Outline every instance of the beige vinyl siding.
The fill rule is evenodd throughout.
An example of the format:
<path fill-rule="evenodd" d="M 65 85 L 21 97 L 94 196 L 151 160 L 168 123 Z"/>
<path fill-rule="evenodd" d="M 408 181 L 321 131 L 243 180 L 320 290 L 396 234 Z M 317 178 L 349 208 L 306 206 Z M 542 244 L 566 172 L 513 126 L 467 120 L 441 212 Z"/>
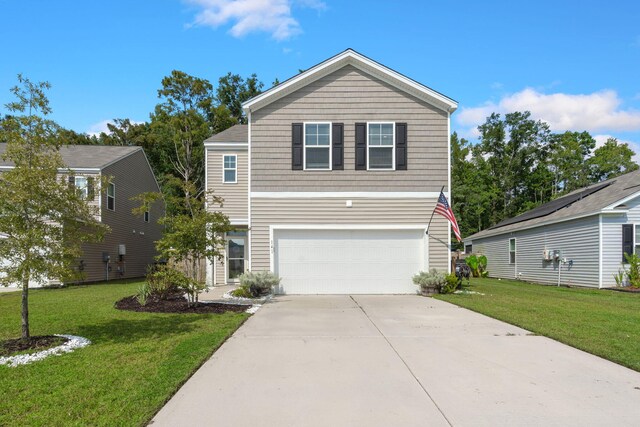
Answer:
<path fill-rule="evenodd" d="M 351 66 L 346 66 L 252 113 L 251 144 L 252 191 L 438 191 L 447 184 L 448 144 L 448 114 L 397 89 L 390 85 Z M 408 171 L 355 171 L 355 123 L 368 121 L 403 122 L 408 123 Z M 344 170 L 328 171 L 291 171 L 291 123 L 310 121 L 344 123 Z"/>
<path fill-rule="evenodd" d="M 310 224 L 337 224 L 398 225 L 407 224 L 416 225 L 427 224 L 437 199 L 419 199 L 403 198 L 393 199 L 371 198 L 279 198 L 260 198 L 252 197 L 252 223 L 250 235 L 251 270 L 268 270 L 270 266 L 270 250 L 269 231 L 270 225 Z M 448 223 L 444 217 L 436 215 L 433 219 L 429 241 L 429 267 L 446 271 L 448 267 Z M 352 200 L 352 208 L 346 208 L 346 200 Z"/>
<path fill-rule="evenodd" d="M 581 286 L 598 287 L 599 283 L 599 228 L 598 215 L 505 234 L 499 236 L 473 240 L 473 252 L 486 254 L 488 261 L 488 268 L 490 277 L 511 278 L 518 277 L 523 280 L 537 283 L 558 284 L 558 263 L 543 260 L 543 250 L 560 250 L 562 259 L 573 260 L 573 265 L 562 264 L 561 284 Z M 516 237 L 516 265 L 509 264 L 509 239 Z"/>
<path fill-rule="evenodd" d="M 215 206 L 210 208 L 210 210 L 218 210 L 228 216 L 232 222 L 239 220 L 246 221 L 248 218 L 248 165 L 246 148 L 224 149 L 207 149 L 207 189 L 217 196 L 223 198 L 224 202 L 222 207 Z M 223 183 L 223 157 L 225 154 L 232 155 L 237 155 L 237 183 Z"/>
<path fill-rule="evenodd" d="M 105 266 L 102 260 L 102 252 L 108 252 L 111 257 L 111 271 L 108 279 L 140 277 L 145 275 L 148 265 L 155 261 L 155 241 L 161 237 L 161 226 L 156 223 L 164 211 L 164 204 L 160 202 L 155 203 L 150 209 L 150 220 L 147 224 L 141 216 L 137 216 L 132 213 L 132 209 L 139 206 L 139 202 L 130 199 L 135 196 L 145 192 L 159 192 L 151 170 L 141 149 L 107 167 L 103 171 L 103 175 L 111 177 L 111 182 L 115 183 L 115 211 L 107 210 L 106 190 L 101 194 L 102 200 L 102 222 L 111 228 L 111 232 L 107 234 L 101 243 L 84 245 L 84 254 L 86 281 L 100 281 L 105 279 Z M 124 258 L 124 274 L 118 274 L 117 269 L 123 265 L 118 262 L 118 244 L 126 244 L 126 254 Z"/>

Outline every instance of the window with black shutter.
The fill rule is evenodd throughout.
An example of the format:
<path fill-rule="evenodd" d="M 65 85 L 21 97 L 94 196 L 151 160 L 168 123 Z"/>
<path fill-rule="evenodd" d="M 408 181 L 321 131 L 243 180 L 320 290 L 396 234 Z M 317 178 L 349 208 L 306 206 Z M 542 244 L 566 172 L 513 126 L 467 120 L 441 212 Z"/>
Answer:
<path fill-rule="evenodd" d="M 343 123 L 332 123 L 332 170 L 344 170 L 344 127 Z"/>
<path fill-rule="evenodd" d="M 303 170 L 303 149 L 304 151 L 303 142 L 303 123 L 292 123 L 292 170 Z"/>
<path fill-rule="evenodd" d="M 396 170 L 407 170 L 407 123 L 396 123 L 396 143 L 395 150 Z"/>
<path fill-rule="evenodd" d="M 622 259 L 623 263 L 627 263 L 625 255 L 632 255 L 633 253 L 634 228 L 633 224 L 622 224 Z"/>
<path fill-rule="evenodd" d="M 355 170 L 367 170 L 367 123 L 355 123 Z"/>

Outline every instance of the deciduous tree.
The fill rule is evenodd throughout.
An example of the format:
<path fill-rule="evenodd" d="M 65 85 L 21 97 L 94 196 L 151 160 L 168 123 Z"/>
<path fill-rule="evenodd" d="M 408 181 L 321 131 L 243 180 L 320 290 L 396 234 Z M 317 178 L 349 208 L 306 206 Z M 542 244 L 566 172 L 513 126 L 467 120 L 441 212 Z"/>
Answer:
<path fill-rule="evenodd" d="M 12 163 L 15 167 L 0 173 L 0 234 L 3 238 L 0 247 L 0 281 L 3 285 L 18 284 L 22 287 L 22 339 L 30 338 L 28 294 L 30 282 L 44 282 L 48 279 L 64 280 L 76 277 L 78 273 L 73 267 L 81 252 L 81 243 L 100 240 L 108 229 L 95 219 L 95 210 L 91 208 L 80 192 L 58 173 L 66 168 L 59 153 L 61 142 L 57 136 L 58 126 L 46 117 L 51 111 L 45 92 L 50 87 L 49 83 L 33 83 L 19 74 L 19 86 L 13 87 L 12 92 L 17 99 L 5 106 L 12 113 L 0 123 L 0 140 L 8 143 L 2 156 L 5 161 Z"/>

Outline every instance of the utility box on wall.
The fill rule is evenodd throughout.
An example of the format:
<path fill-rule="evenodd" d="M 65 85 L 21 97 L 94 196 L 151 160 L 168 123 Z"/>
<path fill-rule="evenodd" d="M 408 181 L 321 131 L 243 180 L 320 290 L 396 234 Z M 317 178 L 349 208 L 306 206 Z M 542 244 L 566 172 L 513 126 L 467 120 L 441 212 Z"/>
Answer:
<path fill-rule="evenodd" d="M 119 244 L 118 249 L 118 255 L 122 256 L 126 255 L 126 245 L 124 244 Z"/>

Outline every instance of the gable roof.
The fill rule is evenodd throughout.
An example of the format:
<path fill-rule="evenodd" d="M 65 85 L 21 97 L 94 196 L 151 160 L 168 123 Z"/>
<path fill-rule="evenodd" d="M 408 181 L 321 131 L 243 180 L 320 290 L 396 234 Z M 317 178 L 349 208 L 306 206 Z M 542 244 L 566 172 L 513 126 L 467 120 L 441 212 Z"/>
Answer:
<path fill-rule="evenodd" d="M 60 153 L 63 161 L 68 168 L 73 169 L 102 169 L 107 166 L 142 149 L 141 147 L 135 146 L 116 146 L 94 145 L 63 145 L 60 149 Z M 6 161 L 1 158 L 6 149 L 7 143 L 0 143 L 0 167 L 12 167 L 14 163 Z"/>
<path fill-rule="evenodd" d="M 248 143 L 248 125 L 241 124 L 237 124 L 227 129 L 208 138 L 204 142 L 205 144 L 220 143 Z"/>
<path fill-rule="evenodd" d="M 351 49 L 348 49 L 336 55 L 285 81 L 255 97 L 243 103 L 243 109 L 248 112 L 257 110 L 331 73 L 347 65 L 351 65 L 371 75 L 440 109 L 450 113 L 456 110 L 458 105 L 456 101 L 393 70 Z"/>
<path fill-rule="evenodd" d="M 600 183 L 594 184 L 584 188 L 576 190 L 562 197 L 549 202 L 513 218 L 504 221 L 490 228 L 474 234 L 464 239 L 468 241 L 480 238 L 490 237 L 534 227 L 565 221 L 575 218 L 593 215 L 603 212 L 619 212 L 624 210 L 624 204 L 629 200 L 640 196 L 640 169 Z"/>

